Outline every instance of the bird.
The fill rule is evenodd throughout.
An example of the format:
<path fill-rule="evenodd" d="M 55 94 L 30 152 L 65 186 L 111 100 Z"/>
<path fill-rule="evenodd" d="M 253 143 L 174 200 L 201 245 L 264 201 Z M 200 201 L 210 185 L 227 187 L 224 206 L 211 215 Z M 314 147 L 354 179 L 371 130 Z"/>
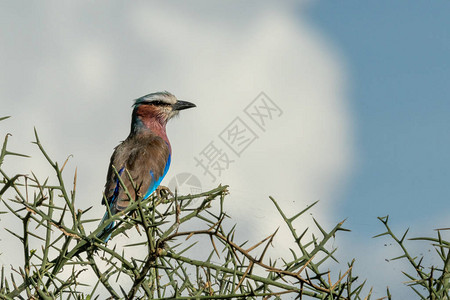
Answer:
<path fill-rule="evenodd" d="M 166 131 L 166 123 L 180 112 L 179 111 L 195 107 L 197 106 L 191 102 L 179 100 L 168 91 L 150 93 L 134 100 L 130 133 L 126 139 L 116 146 L 110 160 L 102 203 L 108 207 L 100 225 L 104 223 L 110 216 L 122 211 L 129 205 L 130 200 L 125 190 L 120 183 L 119 176 L 134 201 L 140 197 L 147 198 L 159 187 L 162 180 L 167 173 L 171 164 L 172 150 Z M 112 222 L 96 235 L 106 243 L 111 238 L 110 230 L 116 225 Z"/>

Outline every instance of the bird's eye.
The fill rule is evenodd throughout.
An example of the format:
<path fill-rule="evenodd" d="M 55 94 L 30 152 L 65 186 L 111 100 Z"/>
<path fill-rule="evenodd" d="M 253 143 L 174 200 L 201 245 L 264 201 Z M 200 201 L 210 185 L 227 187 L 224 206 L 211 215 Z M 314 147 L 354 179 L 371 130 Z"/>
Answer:
<path fill-rule="evenodd" d="M 151 104 L 154 105 L 161 106 L 159 105 L 163 105 L 167 104 L 162 101 L 152 101 Z"/>

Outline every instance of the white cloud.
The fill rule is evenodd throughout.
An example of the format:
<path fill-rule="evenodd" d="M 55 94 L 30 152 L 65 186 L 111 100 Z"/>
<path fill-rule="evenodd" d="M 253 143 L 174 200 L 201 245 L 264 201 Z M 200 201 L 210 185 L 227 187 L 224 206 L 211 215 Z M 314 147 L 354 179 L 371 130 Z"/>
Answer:
<path fill-rule="evenodd" d="M 44 143 L 60 162 L 70 153 L 76 155 L 71 162 L 79 167 L 78 202 L 81 207 L 95 206 L 93 212 L 100 217 L 104 208 L 99 205 L 107 165 L 113 146 L 126 137 L 129 129 L 131 99 L 152 91 L 167 89 L 183 99 L 193 101 L 199 107 L 182 113 L 180 118 L 169 124 L 168 133 L 174 152 L 172 167 L 163 185 L 179 172 L 192 172 L 200 178 L 205 188 L 214 186 L 221 182 L 232 187 L 227 207 L 235 221 L 244 225 L 239 230 L 245 238 L 258 238 L 273 231 L 281 222 L 267 196 L 273 195 L 287 212 L 293 214 L 318 199 L 322 200 L 314 214 L 321 223 L 333 225 L 331 213 L 351 167 L 353 151 L 351 121 L 345 96 L 346 74 L 333 48 L 319 34 L 294 13 L 292 3 L 273 5 L 242 1 L 237 5 L 223 4 L 218 8 L 197 1 L 183 7 L 173 4 L 140 2 L 102 12 L 102 18 L 94 19 L 97 8 L 79 3 L 62 7 L 75 13 L 66 15 L 65 28 L 57 29 L 58 23 L 49 19 L 31 19 L 27 25 L 42 21 L 44 34 L 60 33 L 46 38 L 62 50 L 58 55 L 32 60 L 28 69 L 42 68 L 48 70 L 37 84 L 31 79 L 22 83 L 28 97 L 22 97 L 10 106 L 15 121 L 8 124 L 14 128 L 27 119 L 37 122 Z M 243 116 L 243 110 L 263 90 L 283 111 L 283 115 L 270 123 L 265 133 L 255 127 L 259 137 L 223 174 L 214 184 L 196 166 L 193 158 L 210 142 L 218 139 L 218 135 L 236 116 Z M 31 124 L 17 130 L 22 141 L 30 137 Z M 28 162 L 18 166 L 26 171 L 41 165 Z M 7 88 L 0 91 L 1 98 L 7 99 L 13 92 Z M 285 237 L 287 233 L 283 230 L 279 237 L 280 245 L 286 246 Z M 77 20 L 89 19 L 87 25 L 80 25 Z M 45 48 L 36 41 L 37 49 Z M 308 219 L 303 226 L 312 224 Z M 19 18 L 13 22 L 24 22 Z"/>

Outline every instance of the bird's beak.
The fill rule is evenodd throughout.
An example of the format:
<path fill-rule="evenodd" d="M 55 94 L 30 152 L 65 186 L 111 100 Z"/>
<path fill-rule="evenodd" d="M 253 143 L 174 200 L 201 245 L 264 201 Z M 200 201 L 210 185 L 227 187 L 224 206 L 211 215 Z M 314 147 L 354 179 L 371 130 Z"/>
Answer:
<path fill-rule="evenodd" d="M 190 102 L 178 100 L 175 104 L 172 105 L 172 109 L 175 111 L 183 110 L 186 109 L 194 107 L 196 107 L 196 105 Z"/>

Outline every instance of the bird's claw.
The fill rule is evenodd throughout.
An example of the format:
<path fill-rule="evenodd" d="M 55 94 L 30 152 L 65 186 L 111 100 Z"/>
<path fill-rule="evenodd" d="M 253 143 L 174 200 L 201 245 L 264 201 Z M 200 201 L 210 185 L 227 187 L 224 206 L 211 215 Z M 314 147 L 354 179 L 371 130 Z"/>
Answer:
<path fill-rule="evenodd" d="M 168 187 L 164 186 L 160 186 L 156 189 L 156 193 L 159 198 L 163 199 L 163 198 L 167 199 L 169 195 L 173 197 L 174 197 L 174 195 Z"/>

